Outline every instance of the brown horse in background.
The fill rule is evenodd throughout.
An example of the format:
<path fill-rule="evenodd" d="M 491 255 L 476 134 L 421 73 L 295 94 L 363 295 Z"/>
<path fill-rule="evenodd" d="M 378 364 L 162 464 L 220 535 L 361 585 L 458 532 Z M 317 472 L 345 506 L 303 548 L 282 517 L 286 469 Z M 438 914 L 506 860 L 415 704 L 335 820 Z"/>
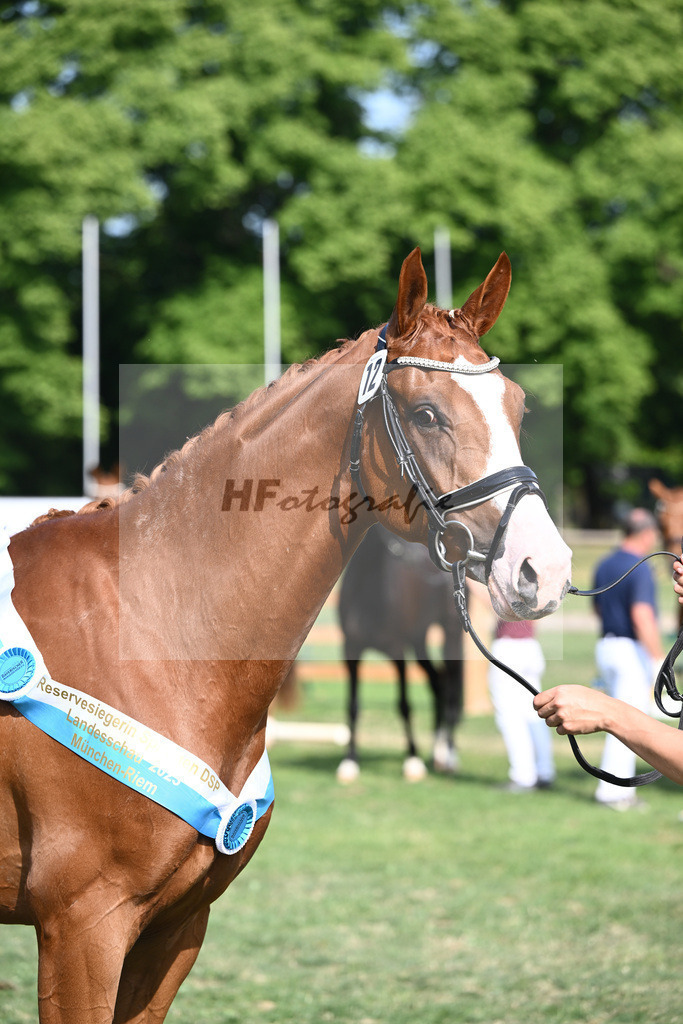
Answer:
<path fill-rule="evenodd" d="M 81 514 L 52 518 L 13 536 L 10 547 L 16 582 L 13 599 L 56 681 L 81 690 L 175 741 L 212 766 L 232 792 L 237 794 L 264 751 L 267 709 L 340 573 L 369 526 L 379 520 L 399 535 L 425 542 L 427 524 L 423 508 L 412 509 L 377 403 L 368 403 L 362 439 L 364 502 L 351 482 L 349 460 L 359 382 L 379 335 L 374 328 L 317 360 L 295 368 L 215 422 L 121 496 L 90 504 Z M 34 926 L 39 946 L 38 998 L 41 1024 L 101 1024 L 163 1021 L 202 944 L 211 904 L 247 864 L 265 833 L 271 810 L 259 819 L 245 847 L 228 857 L 179 817 L 116 781 L 50 738 L 5 702 L 0 708 L 0 921 Z M 390 391 L 426 475 L 441 492 L 472 482 L 495 469 L 521 463 L 517 441 L 525 399 L 521 390 L 496 370 L 474 378 L 404 367 L 391 375 Z M 385 331 L 391 360 L 405 353 L 475 367 L 488 361 L 477 339 L 493 326 L 508 294 L 511 266 L 504 255 L 462 308 L 448 313 L 426 304 L 427 284 L 418 249 L 402 265 L 396 305 Z M 538 496 L 528 494 L 517 505 L 487 582 L 499 615 L 538 618 L 557 608 L 569 584 L 570 556 Z M 497 496 L 460 516 L 484 551 L 491 543 L 506 499 Z"/>
<path fill-rule="evenodd" d="M 673 553 L 680 555 L 683 542 L 683 487 L 669 488 L 656 478 L 649 481 L 649 490 L 657 499 L 655 511 L 664 542 L 665 547 Z M 678 622 L 679 630 L 683 625 L 683 605 L 678 604 Z"/>

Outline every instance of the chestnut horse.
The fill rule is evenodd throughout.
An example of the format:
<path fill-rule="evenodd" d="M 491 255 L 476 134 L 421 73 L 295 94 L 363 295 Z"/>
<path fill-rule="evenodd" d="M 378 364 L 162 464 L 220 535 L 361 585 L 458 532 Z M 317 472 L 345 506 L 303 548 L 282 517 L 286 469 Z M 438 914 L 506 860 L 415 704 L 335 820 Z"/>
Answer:
<path fill-rule="evenodd" d="M 15 576 L 13 599 L 55 682 L 78 689 L 169 738 L 211 766 L 233 793 L 239 793 L 263 753 L 268 708 L 332 587 L 367 529 L 378 519 L 399 535 L 427 542 L 426 508 L 411 503 L 410 487 L 398 467 L 378 402 L 367 402 L 361 440 L 364 501 L 349 470 L 358 387 L 380 334 L 373 328 L 320 358 L 290 370 L 218 420 L 121 496 L 86 506 L 82 513 L 43 521 L 14 536 L 9 547 Z M 39 947 L 38 997 L 41 1024 L 99 1024 L 162 1021 L 202 945 L 211 904 L 245 866 L 264 835 L 272 809 L 259 818 L 246 845 L 229 857 L 184 820 L 108 775 L 40 730 L 6 701 L 0 708 L 0 921 L 34 925 Z M 494 325 L 508 294 L 511 267 L 505 253 L 460 310 L 446 312 L 427 304 L 427 279 L 416 248 L 401 269 L 396 306 L 384 330 L 389 357 L 423 357 L 452 363 L 453 373 L 401 365 L 387 386 L 424 473 L 434 488 L 456 488 L 521 462 L 518 440 L 525 395 L 488 360 L 477 339 Z M 556 609 L 567 590 L 571 557 L 537 492 L 523 496 L 512 513 L 489 568 L 477 562 L 471 574 L 487 581 L 497 615 L 536 619 Z M 459 515 L 479 548 L 490 548 L 513 484 Z"/>

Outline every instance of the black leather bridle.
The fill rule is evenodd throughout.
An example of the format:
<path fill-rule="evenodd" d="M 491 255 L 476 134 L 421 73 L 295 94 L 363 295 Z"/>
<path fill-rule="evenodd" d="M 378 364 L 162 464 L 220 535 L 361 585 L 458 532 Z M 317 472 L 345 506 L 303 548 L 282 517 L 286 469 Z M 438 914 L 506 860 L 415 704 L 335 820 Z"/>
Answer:
<path fill-rule="evenodd" d="M 497 369 L 500 360 L 493 359 L 484 364 L 459 364 L 408 356 L 392 361 L 386 359 L 386 324 L 380 332 L 374 354 L 364 368 L 351 443 L 350 466 L 351 476 L 363 499 L 367 499 L 361 476 L 361 451 L 365 406 L 380 398 L 385 427 L 394 451 L 401 476 L 407 478 L 428 518 L 428 547 L 432 560 L 442 570 L 451 571 L 451 564 L 447 559 L 445 537 L 457 530 L 464 532 L 466 543 L 465 563 L 478 562 L 484 564 L 484 575 L 487 580 L 494 560 L 499 550 L 512 513 L 523 496 L 534 493 L 547 503 L 534 472 L 524 465 L 510 467 L 486 476 L 472 483 L 439 495 L 434 492 L 409 444 L 387 382 L 388 373 L 407 367 L 414 367 L 425 370 L 476 375 Z M 447 519 L 446 514 L 472 509 L 513 488 L 487 552 L 477 552 L 471 530 L 458 519 Z"/>
<path fill-rule="evenodd" d="M 388 373 L 403 367 L 414 367 L 430 371 L 473 374 L 485 373 L 497 368 L 499 360 L 494 358 L 487 363 L 462 365 L 409 356 L 387 362 L 386 325 L 380 331 L 375 351 L 363 370 L 351 443 L 350 470 L 352 478 L 364 500 L 368 498 L 361 479 L 361 452 L 365 405 L 380 397 L 384 422 L 402 476 L 407 477 L 428 518 L 429 553 L 437 567 L 452 574 L 454 602 L 463 628 L 487 660 L 522 685 L 534 696 L 539 692 L 528 680 L 496 658 L 487 648 L 475 632 L 468 613 L 466 591 L 466 568 L 470 562 L 484 563 L 484 576 L 487 581 L 513 511 L 523 496 L 531 494 L 541 497 L 547 507 L 546 499 L 532 470 L 525 466 L 514 466 L 486 476 L 472 483 L 437 496 L 424 475 L 406 437 L 387 382 Z M 471 531 L 461 520 L 445 518 L 445 514 L 474 508 L 505 492 L 513 487 L 487 553 L 477 551 Z M 683 698 L 676 686 L 674 664 L 683 649 L 683 626 L 658 673 L 654 691 L 657 706 L 666 716 L 679 718 L 679 729 L 683 728 L 683 713 L 666 711 L 661 697 L 665 688 L 671 699 L 683 704 Z M 661 773 L 654 770 L 627 778 L 621 778 L 592 765 L 584 757 L 574 736 L 567 735 L 572 751 L 579 765 L 592 776 L 621 787 L 643 786 L 661 778 Z M 464 531 L 466 538 L 466 555 L 453 563 L 447 560 L 445 536 L 455 530 Z M 568 592 L 578 596 L 594 597 L 618 585 L 643 562 L 657 555 L 681 558 L 671 552 L 659 551 L 642 558 L 620 578 L 607 586 L 596 590 L 583 591 L 571 586 Z"/>

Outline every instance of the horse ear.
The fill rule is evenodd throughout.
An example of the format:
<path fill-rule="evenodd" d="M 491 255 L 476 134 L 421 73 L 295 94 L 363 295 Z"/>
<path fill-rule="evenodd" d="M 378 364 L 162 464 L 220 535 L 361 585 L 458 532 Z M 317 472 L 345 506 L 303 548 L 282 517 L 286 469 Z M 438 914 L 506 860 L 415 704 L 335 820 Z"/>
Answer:
<path fill-rule="evenodd" d="M 413 250 L 403 262 L 400 275 L 397 301 L 387 326 L 387 337 L 392 338 L 397 338 L 410 333 L 415 327 L 427 300 L 428 288 L 427 278 L 422 264 L 420 247 Z"/>
<path fill-rule="evenodd" d="M 477 337 L 481 337 L 493 327 L 505 303 L 509 291 L 511 280 L 511 265 L 507 254 L 503 252 L 483 283 L 471 294 L 460 311 L 471 323 Z"/>
<path fill-rule="evenodd" d="M 661 501 L 665 501 L 670 495 L 670 491 L 662 482 L 655 478 L 649 480 L 648 487 L 652 494 Z"/>

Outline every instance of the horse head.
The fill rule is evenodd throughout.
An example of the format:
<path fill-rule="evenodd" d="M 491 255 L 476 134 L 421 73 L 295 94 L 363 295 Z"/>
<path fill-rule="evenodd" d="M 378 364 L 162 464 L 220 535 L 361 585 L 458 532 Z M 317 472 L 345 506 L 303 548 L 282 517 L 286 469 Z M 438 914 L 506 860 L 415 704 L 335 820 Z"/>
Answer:
<path fill-rule="evenodd" d="M 427 280 L 417 248 L 403 262 L 395 308 L 378 341 L 378 348 L 386 341 L 387 354 L 381 403 L 367 403 L 368 451 L 363 463 L 364 482 L 384 493 L 395 478 L 398 460 L 405 489 L 413 485 L 414 511 L 409 509 L 411 496 L 375 513 L 395 532 L 428 542 L 437 535 L 437 558 L 447 567 L 449 551 L 451 562 L 467 553 L 467 575 L 487 585 L 496 614 L 507 619 L 536 619 L 556 610 L 568 589 L 572 555 L 549 516 L 534 474 L 522 462 L 518 441 L 525 403 L 524 390 L 504 376 L 480 346 L 479 339 L 493 326 L 504 305 L 510 285 L 511 271 L 508 255 L 502 253 L 491 272 L 460 309 L 445 311 L 427 303 Z"/>

